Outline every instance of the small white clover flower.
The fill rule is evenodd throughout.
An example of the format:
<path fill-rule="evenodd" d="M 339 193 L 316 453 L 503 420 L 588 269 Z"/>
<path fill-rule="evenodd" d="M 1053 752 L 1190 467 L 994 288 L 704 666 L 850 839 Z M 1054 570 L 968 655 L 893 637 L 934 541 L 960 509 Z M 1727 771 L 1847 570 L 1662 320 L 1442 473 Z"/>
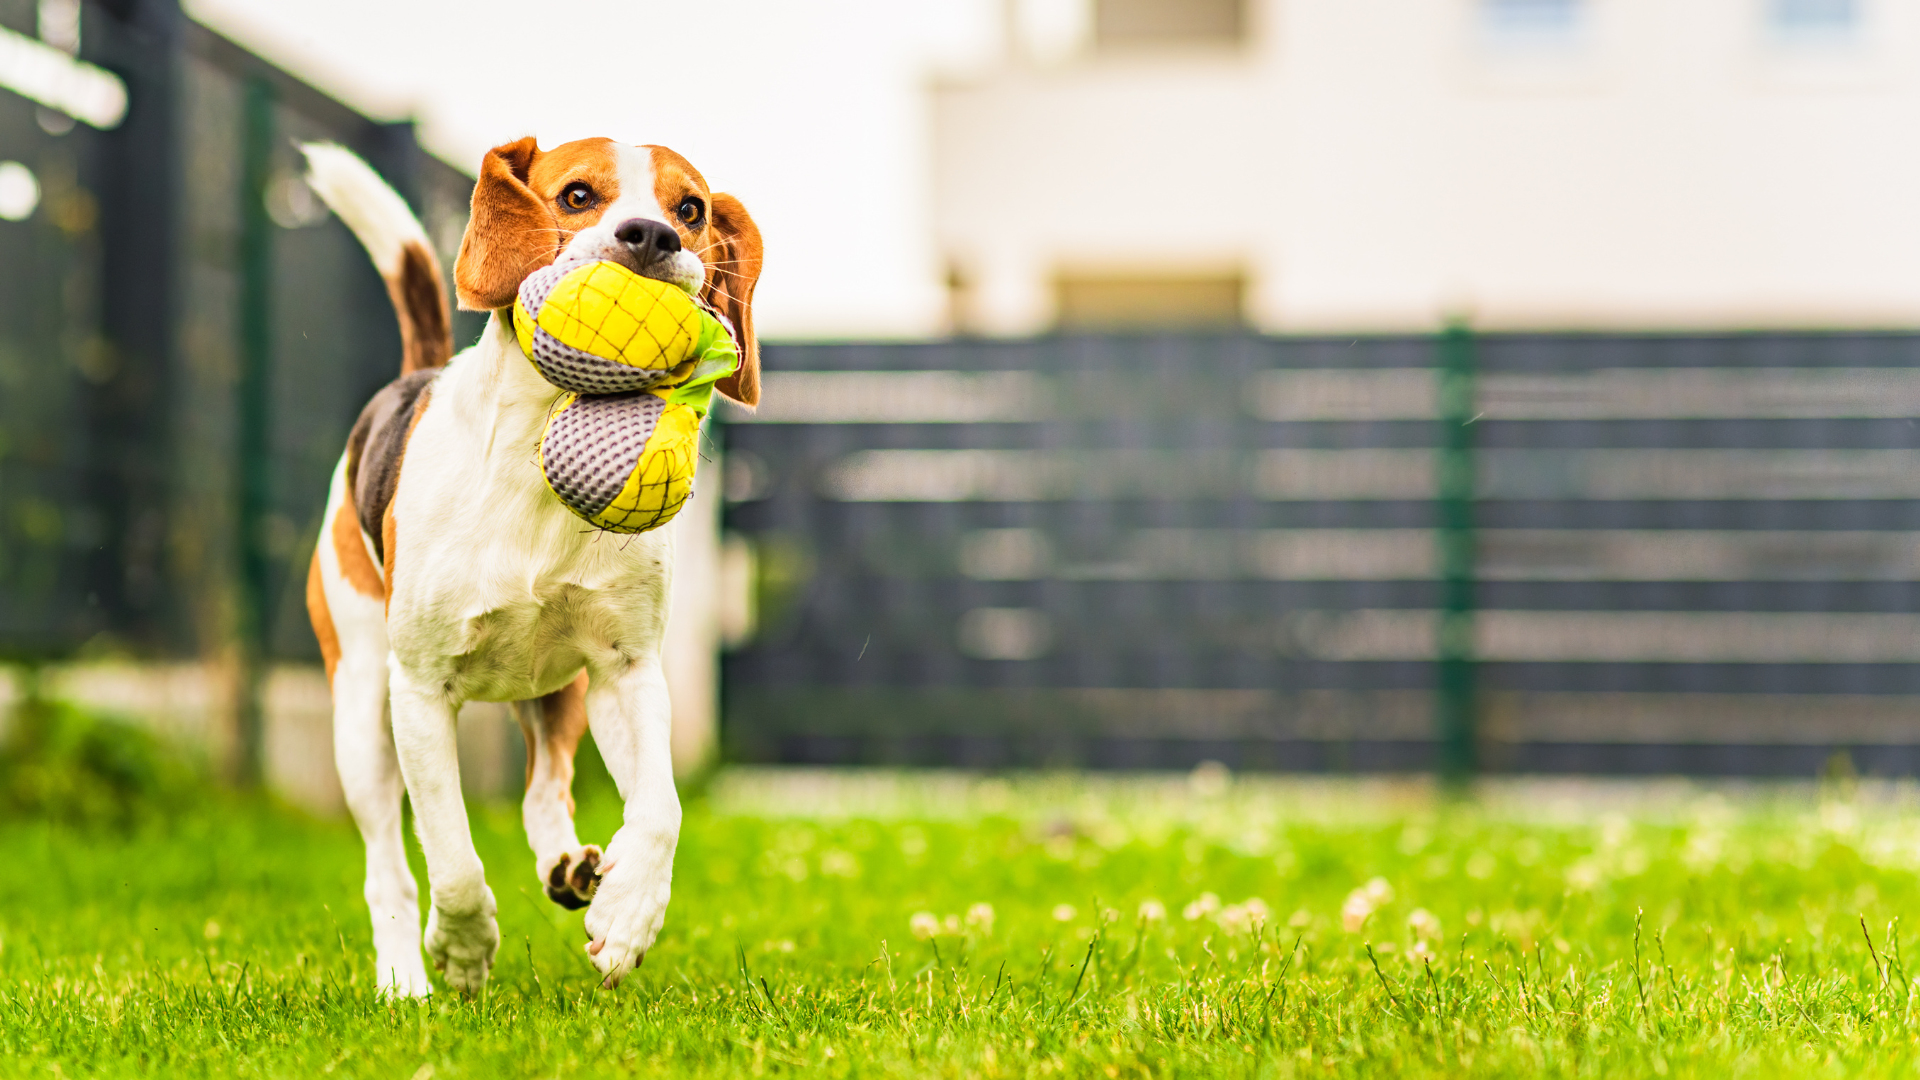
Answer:
<path fill-rule="evenodd" d="M 1377 908 L 1392 903 L 1395 894 L 1392 886 L 1382 877 L 1375 876 L 1365 884 L 1364 889 L 1371 903 Z"/>
<path fill-rule="evenodd" d="M 1408 955 L 1410 959 L 1416 962 L 1430 962 L 1437 958 L 1437 954 L 1427 940 L 1419 939 L 1409 950 Z"/>
<path fill-rule="evenodd" d="M 1348 933 L 1358 933 L 1374 911 L 1374 905 L 1364 889 L 1355 889 L 1346 899 L 1341 909 L 1342 927 Z"/>
<path fill-rule="evenodd" d="M 1077 910 L 1073 905 L 1063 903 L 1053 907 L 1052 916 L 1058 922 L 1072 922 L 1077 916 Z"/>
<path fill-rule="evenodd" d="M 1251 928 L 1251 917 L 1244 906 L 1235 904 L 1225 907 L 1218 913 L 1217 921 L 1221 928 L 1232 935 L 1246 934 Z"/>
<path fill-rule="evenodd" d="M 940 931 L 940 923 L 937 917 L 931 913 L 922 911 L 914 914 L 910 919 L 910 928 L 915 938 L 922 940 L 928 940 L 936 936 Z"/>
<path fill-rule="evenodd" d="M 1256 897 L 1251 897 L 1240 903 L 1253 923 L 1265 924 L 1271 921 L 1271 911 L 1262 899 Z"/>
<path fill-rule="evenodd" d="M 1167 917 L 1167 912 L 1165 906 L 1157 900 L 1153 899 L 1142 900 L 1137 912 L 1137 917 L 1141 922 L 1150 923 L 1163 922 Z"/>
<path fill-rule="evenodd" d="M 1189 921 L 1195 921 L 1201 918 L 1217 913 L 1221 908 L 1220 898 L 1212 892 L 1206 892 L 1183 908 L 1183 917 Z"/>
<path fill-rule="evenodd" d="M 1421 940 L 1440 938 L 1442 931 L 1441 921 L 1425 908 L 1418 908 L 1408 915 L 1407 926 Z"/>
<path fill-rule="evenodd" d="M 949 936 L 958 936 L 961 931 L 961 921 L 959 915 L 949 914 L 944 917 L 941 926 L 941 932 Z"/>
<path fill-rule="evenodd" d="M 978 932 L 983 935 L 991 935 L 994 923 L 995 915 L 993 907 L 986 903 L 975 903 L 968 910 L 965 917 L 965 922 L 967 927 Z"/>

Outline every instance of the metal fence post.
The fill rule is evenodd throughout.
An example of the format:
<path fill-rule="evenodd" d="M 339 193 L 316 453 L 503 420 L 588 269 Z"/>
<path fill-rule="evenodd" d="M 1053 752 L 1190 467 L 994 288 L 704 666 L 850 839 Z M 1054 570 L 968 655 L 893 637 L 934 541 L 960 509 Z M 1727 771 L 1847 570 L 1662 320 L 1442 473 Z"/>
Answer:
<path fill-rule="evenodd" d="M 1442 777 L 1455 782 L 1468 778 L 1477 770 L 1477 664 L 1475 652 L 1476 562 L 1475 512 L 1476 466 L 1476 351 L 1472 330 L 1463 322 L 1452 322 L 1438 340 L 1439 366 L 1438 401 L 1441 432 L 1436 474 L 1438 567 L 1441 589 L 1437 644 L 1436 724 Z"/>
<path fill-rule="evenodd" d="M 274 90 L 264 79 L 248 79 L 244 93 L 240 198 L 240 367 L 236 390 L 236 542 L 239 567 L 235 643 L 235 776 L 242 785 L 257 786 L 263 778 L 264 736 L 263 689 L 269 627 L 268 599 L 270 559 L 265 532 L 272 499 L 271 394 L 272 343 L 271 302 L 272 237 L 266 202 L 276 131 Z"/>

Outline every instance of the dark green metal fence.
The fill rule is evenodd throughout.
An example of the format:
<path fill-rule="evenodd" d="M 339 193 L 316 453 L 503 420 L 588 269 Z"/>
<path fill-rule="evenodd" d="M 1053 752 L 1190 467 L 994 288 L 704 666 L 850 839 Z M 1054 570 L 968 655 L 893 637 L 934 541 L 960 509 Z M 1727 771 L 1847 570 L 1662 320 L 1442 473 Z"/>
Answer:
<path fill-rule="evenodd" d="M 126 119 L 109 131 L 64 123 L 28 100 L 0 90 L 0 159 L 24 163 L 40 181 L 41 204 L 26 221 L 0 221 L 0 653 L 57 658 L 90 651 L 150 657 L 219 656 L 253 667 L 270 659 L 317 657 L 299 595 L 329 475 L 359 406 L 399 369 L 399 338 L 384 289 L 355 240 L 301 185 L 295 140 L 332 139 L 359 151 L 412 200 L 449 266 L 466 218 L 471 180 L 419 150 L 409 125 L 375 123 L 185 18 L 172 0 L 121 0 L 84 6 L 81 58 L 119 74 L 130 93 Z M 29 0 L 0 0 L 0 26 L 33 35 L 36 6 Z M 462 315 L 455 330 L 471 341 L 479 321 Z"/>
<path fill-rule="evenodd" d="M 760 629 L 724 663 L 724 741 L 738 760 L 1182 766 L 1213 758 L 1239 767 L 1812 774 L 1842 751 L 1866 771 L 1909 772 L 1920 762 L 1920 343 L 1916 334 L 1475 335 L 1460 326 L 1431 337 L 1303 339 L 1186 336 L 769 348 L 764 408 L 727 424 L 730 527 L 759 553 Z"/>
<path fill-rule="evenodd" d="M 83 5 L 79 59 L 117 74 L 128 88 L 124 121 L 100 131 L 0 90 L 0 158 L 30 169 L 44 197 L 24 221 L 0 221 L 0 658 L 40 660 L 83 656 L 207 660 L 218 684 L 213 728 L 230 733 L 229 772 L 245 782 L 261 775 L 263 674 L 272 660 L 319 658 L 301 601 L 306 567 L 331 472 L 359 407 L 399 370 L 401 344 L 383 285 L 354 238 L 303 185 L 296 141 L 331 140 L 357 150 L 413 202 L 449 268 L 466 220 L 471 180 L 421 151 L 409 125 L 373 122 L 184 17 L 175 0 L 104 0 Z M 32 36 L 37 6 L 27 0 L 0 0 L 0 27 Z M 479 322 L 460 316 L 455 331 L 471 341 Z"/>

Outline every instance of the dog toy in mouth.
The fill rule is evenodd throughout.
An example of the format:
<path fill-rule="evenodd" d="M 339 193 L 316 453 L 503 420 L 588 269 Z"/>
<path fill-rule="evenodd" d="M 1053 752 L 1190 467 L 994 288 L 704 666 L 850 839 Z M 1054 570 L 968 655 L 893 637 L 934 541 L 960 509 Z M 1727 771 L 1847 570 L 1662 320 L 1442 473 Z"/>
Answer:
<path fill-rule="evenodd" d="M 598 528 L 624 533 L 644 532 L 668 523 L 692 493 L 700 422 L 708 409 L 714 384 L 738 369 L 738 351 L 726 321 L 673 284 L 641 276 L 616 263 L 573 261 L 538 270 L 522 284 L 513 313 L 515 331 L 525 354 L 545 379 L 565 391 L 549 411 L 537 458 L 550 488 L 569 509 Z"/>

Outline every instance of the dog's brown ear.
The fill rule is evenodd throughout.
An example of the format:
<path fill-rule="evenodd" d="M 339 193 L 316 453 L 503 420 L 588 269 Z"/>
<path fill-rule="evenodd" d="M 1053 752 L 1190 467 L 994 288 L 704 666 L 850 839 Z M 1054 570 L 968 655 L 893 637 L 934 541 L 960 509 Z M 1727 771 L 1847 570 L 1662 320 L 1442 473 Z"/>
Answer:
<path fill-rule="evenodd" d="M 483 160 L 472 198 L 471 214 L 455 267 L 454 277 L 460 309 L 485 312 L 511 305 L 526 274 L 550 264 L 557 255 L 559 234 L 555 215 L 527 184 L 532 165 L 540 153 L 534 136 L 492 148 Z"/>
<path fill-rule="evenodd" d="M 747 406 L 757 405 L 760 397 L 759 357 L 752 316 L 752 297 L 762 266 L 763 245 L 760 232 L 741 202 L 730 194 L 714 193 L 711 197 L 712 228 L 717 237 L 705 254 L 707 275 L 702 298 L 726 315 L 735 327 L 741 365 L 735 374 L 715 384 L 722 394 Z"/>

